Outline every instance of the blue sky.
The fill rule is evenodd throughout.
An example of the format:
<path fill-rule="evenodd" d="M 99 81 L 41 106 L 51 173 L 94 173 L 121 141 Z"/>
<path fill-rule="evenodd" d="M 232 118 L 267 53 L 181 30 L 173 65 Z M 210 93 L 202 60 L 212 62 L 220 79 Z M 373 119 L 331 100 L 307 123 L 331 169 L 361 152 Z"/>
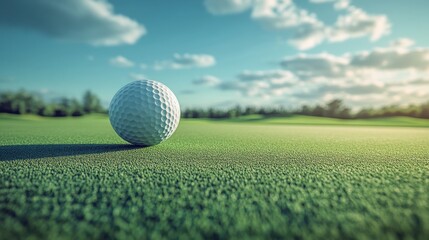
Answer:
<path fill-rule="evenodd" d="M 155 0 L 99 1 L 87 0 L 63 1 L 35 0 L 30 2 L 22 0 L 10 1 L 0 0 L 0 90 L 26 89 L 39 92 L 49 97 L 63 96 L 80 97 L 85 90 L 91 89 L 107 103 L 121 86 L 135 79 L 146 78 L 161 81 L 174 91 L 183 107 L 220 107 L 238 104 L 245 105 L 280 105 L 288 107 L 324 102 L 337 97 L 344 99 L 346 103 L 354 107 L 423 102 L 429 100 L 429 34 L 427 29 L 429 2 L 422 0 L 404 1 L 336 0 L 280 1 L 262 0 L 200 0 L 178 1 Z"/>

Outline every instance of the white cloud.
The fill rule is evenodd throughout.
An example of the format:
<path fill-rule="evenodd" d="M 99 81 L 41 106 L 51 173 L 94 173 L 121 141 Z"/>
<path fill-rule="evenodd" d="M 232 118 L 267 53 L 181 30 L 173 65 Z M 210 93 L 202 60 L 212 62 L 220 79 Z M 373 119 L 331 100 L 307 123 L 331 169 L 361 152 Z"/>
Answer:
<path fill-rule="evenodd" d="M 326 40 L 330 42 L 340 42 L 355 38 L 359 38 L 368 36 L 371 41 L 377 41 L 382 37 L 390 33 L 391 25 L 386 15 L 371 15 L 359 8 L 353 6 L 349 6 L 349 1 L 336 1 L 335 9 L 345 9 L 347 14 L 340 15 L 333 26 L 326 26 L 321 23 L 308 25 L 302 25 L 298 27 L 293 37 L 289 41 L 292 45 L 301 50 L 311 49 Z"/>
<path fill-rule="evenodd" d="M 413 40 L 402 40 L 385 48 L 378 48 L 365 52 L 350 53 L 342 55 L 335 55 L 326 53 L 314 54 L 301 54 L 284 58 L 280 63 L 282 70 L 250 71 L 246 70 L 239 74 L 236 80 L 223 82 L 216 87 L 221 90 L 241 93 L 243 97 L 253 101 L 278 102 L 298 104 L 307 103 L 313 104 L 330 100 L 334 98 L 341 98 L 353 107 L 369 106 L 380 106 L 390 104 L 405 104 L 426 101 L 429 96 L 429 48 L 412 47 Z"/>
<path fill-rule="evenodd" d="M 308 11 L 297 6 L 293 0 L 255 0 L 251 1 L 225 0 L 218 1 L 206 1 L 206 6 L 209 12 L 216 14 L 226 13 L 230 14 L 240 12 L 251 8 L 251 18 L 265 27 L 271 29 L 282 30 L 282 29 L 291 31 L 292 35 L 288 42 L 293 46 L 300 50 L 306 50 L 314 47 L 324 42 L 340 42 L 355 38 L 359 38 L 368 36 L 371 41 L 375 41 L 390 33 L 391 25 L 386 15 L 372 15 L 359 8 L 351 5 L 350 0 L 311 0 L 310 2 L 314 4 L 327 3 L 333 3 L 334 10 L 341 11 L 346 11 L 346 13 L 338 16 L 337 21 L 332 26 L 328 26 L 319 19 L 316 14 Z M 211 2 L 216 5 L 216 9 L 223 9 L 220 11 L 213 11 L 213 8 L 209 8 L 207 2 Z"/>
<path fill-rule="evenodd" d="M 416 85 L 429 85 L 429 78 L 425 79 L 416 79 L 412 80 L 405 84 Z"/>
<path fill-rule="evenodd" d="M 405 49 L 401 47 L 397 49 L 391 48 L 381 49 L 377 49 L 372 51 L 364 52 L 354 55 L 351 60 L 350 64 L 355 67 L 391 70 L 412 69 L 424 71 L 429 70 L 429 49 L 427 48 Z"/>
<path fill-rule="evenodd" d="M 127 68 L 135 66 L 134 65 L 134 63 L 130 60 L 125 57 L 121 56 L 117 56 L 115 57 L 110 59 L 109 61 L 112 66 Z"/>
<path fill-rule="evenodd" d="M 401 38 L 396 40 L 391 43 L 391 47 L 398 49 L 407 49 L 411 47 L 415 44 L 414 40 L 407 38 Z"/>
<path fill-rule="evenodd" d="M 332 55 L 327 53 L 320 54 L 312 54 L 314 55 L 301 54 L 292 57 L 288 57 L 281 61 L 280 64 L 283 68 L 288 70 L 292 72 L 298 76 L 303 80 L 311 79 L 311 78 L 324 76 L 333 78 L 338 77 L 343 77 L 348 74 L 347 71 L 347 67 L 349 59 L 345 57 Z"/>
<path fill-rule="evenodd" d="M 172 60 L 159 61 L 154 64 L 154 70 L 173 69 L 196 68 L 205 68 L 213 66 L 217 63 L 214 57 L 210 55 L 206 54 L 190 54 L 187 53 L 183 54 L 176 54 L 174 55 Z"/>
<path fill-rule="evenodd" d="M 297 80 L 293 74 L 289 71 L 281 70 L 276 70 L 278 69 L 274 70 L 256 71 L 245 70 L 237 76 L 238 79 L 243 82 L 265 82 L 270 84 L 271 85 L 277 85 L 292 84 L 296 82 Z"/>
<path fill-rule="evenodd" d="M 305 10 L 298 7 L 290 0 L 260 0 L 255 2 L 252 13 L 251 17 L 261 23 L 268 28 L 279 29 L 295 27 L 303 25 L 318 25 L 322 23 L 317 19 L 316 15 L 312 14 Z"/>
<path fill-rule="evenodd" d="M 429 93 L 429 87 L 425 89 L 420 86 L 429 86 L 429 81 L 426 80 L 429 72 L 429 48 L 411 48 L 413 41 L 401 39 L 391 46 L 386 48 L 380 48 L 370 51 L 338 56 L 328 54 L 300 55 L 293 57 L 288 57 L 280 63 L 283 68 L 292 72 L 298 76 L 301 80 L 305 80 L 304 85 L 309 85 L 304 87 L 305 91 L 296 90 L 297 97 L 306 98 L 320 99 L 320 97 L 333 96 L 343 98 L 356 106 L 367 103 L 367 99 L 380 99 L 377 101 L 383 105 L 389 103 L 409 103 L 424 100 L 415 96 L 427 96 Z M 388 96 L 394 92 L 394 99 Z"/>
<path fill-rule="evenodd" d="M 193 84 L 200 85 L 212 86 L 216 86 L 220 84 L 221 80 L 218 78 L 214 76 L 210 75 L 206 75 L 204 76 L 203 76 L 194 80 L 193 79 Z"/>
<path fill-rule="evenodd" d="M 206 8 L 210 13 L 218 15 L 227 14 L 239 13 L 247 10 L 251 7 L 253 0 L 205 0 L 204 3 Z"/>
<path fill-rule="evenodd" d="M 295 74 L 302 80 L 312 79 L 316 77 L 343 78 L 362 78 L 371 76 L 378 78 L 386 77 L 386 74 L 395 71 L 394 75 L 402 74 L 400 77 L 405 77 L 401 71 L 407 70 L 408 77 L 413 76 L 412 71 L 429 71 L 429 48 L 405 48 L 403 42 L 402 45 L 397 45 L 397 47 L 377 48 L 370 51 L 365 51 L 352 54 L 347 54 L 338 56 L 326 53 L 309 55 L 307 54 L 301 54 L 283 59 L 280 63 L 283 69 L 291 71 Z M 411 46 L 408 40 L 407 46 Z M 383 72 L 383 76 L 378 74 Z"/>
<path fill-rule="evenodd" d="M 339 16 L 334 26 L 328 29 L 328 40 L 332 42 L 338 42 L 347 40 L 352 38 L 356 38 L 360 37 L 369 36 L 371 41 L 375 41 L 381 38 L 381 37 L 390 33 L 390 29 L 391 27 L 387 17 L 384 15 L 370 15 L 361 9 L 354 7 L 349 7 L 347 10 L 347 14 Z"/>
<path fill-rule="evenodd" d="M 338 10 L 345 9 L 347 9 L 350 5 L 350 0 L 339 0 L 334 4 L 334 8 Z"/>
<path fill-rule="evenodd" d="M 217 86 L 221 90 L 229 90 L 238 91 L 247 96 L 257 97 L 266 99 L 273 95 L 278 96 L 283 94 L 289 91 L 290 87 L 298 82 L 297 78 L 290 71 L 280 70 L 277 69 L 275 70 L 253 71 L 247 70 L 244 71 L 237 76 L 237 80 L 227 82 L 223 82 Z"/>
<path fill-rule="evenodd" d="M 146 32 L 144 26 L 126 16 L 114 13 L 113 6 L 105 0 L 64 0 L 60 1 L 42 0 L 34 0 L 30 1 L 24 0 L 16 0 L 12 1 L 4 1 L 0 10 L 0 24 L 32 29 L 52 37 L 74 41 L 106 46 L 124 44 L 133 44 Z"/>
<path fill-rule="evenodd" d="M 310 49 L 320 44 L 325 40 L 326 32 L 326 28 L 321 24 L 315 24 L 311 25 L 305 25 L 300 27 L 296 29 L 294 36 L 290 38 L 289 43 L 293 46 L 300 50 L 305 50 Z"/>
<path fill-rule="evenodd" d="M 364 95 L 378 93 L 383 93 L 385 90 L 385 85 L 383 84 L 372 83 L 368 84 L 354 83 L 339 84 L 334 82 L 335 83 L 329 83 L 319 88 L 319 92 L 320 91 L 325 94 L 328 93 L 342 93 L 354 95 Z"/>
<path fill-rule="evenodd" d="M 146 80 L 147 78 L 144 74 L 138 73 L 131 73 L 130 72 L 129 77 L 135 80 Z"/>
<path fill-rule="evenodd" d="M 344 9 L 348 8 L 350 4 L 350 0 L 310 0 L 311 3 L 319 4 L 328 3 L 334 3 L 334 8 L 338 10 Z"/>
<path fill-rule="evenodd" d="M 309 12 L 296 6 L 292 0 L 283 0 L 279 1 L 275 0 L 269 0 L 267 1 L 256 1 L 252 13 L 252 18 L 267 28 L 280 30 L 281 29 L 293 29 L 294 35 L 290 38 L 289 43 L 300 50 L 310 49 L 319 44 L 325 39 L 326 32 L 324 24 L 318 19 L 316 15 Z"/>

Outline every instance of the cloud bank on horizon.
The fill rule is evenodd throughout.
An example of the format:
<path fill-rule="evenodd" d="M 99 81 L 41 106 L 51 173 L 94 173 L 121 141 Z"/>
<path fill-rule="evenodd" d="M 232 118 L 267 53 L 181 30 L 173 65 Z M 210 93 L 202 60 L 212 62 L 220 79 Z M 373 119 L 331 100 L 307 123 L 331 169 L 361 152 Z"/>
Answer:
<path fill-rule="evenodd" d="M 222 91 L 234 91 L 251 98 L 263 99 L 280 104 L 324 101 L 328 101 L 338 97 L 355 106 L 384 105 L 388 99 L 390 104 L 402 104 L 406 102 L 417 102 L 421 99 L 429 99 L 429 48 L 413 47 L 413 41 L 409 39 L 399 39 L 386 48 L 377 48 L 367 51 L 337 55 L 327 53 L 313 54 L 302 53 L 294 56 L 288 56 L 278 62 L 279 69 L 257 71 L 245 70 L 238 74 L 235 80 L 225 81 L 218 80 L 216 84 L 210 84 Z"/>

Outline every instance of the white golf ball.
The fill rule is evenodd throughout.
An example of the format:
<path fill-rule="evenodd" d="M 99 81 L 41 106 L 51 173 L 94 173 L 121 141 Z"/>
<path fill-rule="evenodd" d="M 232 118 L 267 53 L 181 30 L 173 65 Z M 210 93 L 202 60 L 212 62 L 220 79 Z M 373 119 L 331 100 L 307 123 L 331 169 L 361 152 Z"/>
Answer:
<path fill-rule="evenodd" d="M 180 108 L 178 100 L 172 91 L 162 83 L 150 80 L 141 80 L 132 82 L 124 86 L 116 93 L 111 102 L 109 108 L 109 117 L 112 127 L 119 136 L 128 142 L 136 145 L 149 146 L 158 144 L 169 138 L 174 132 L 179 124 L 180 116 Z"/>

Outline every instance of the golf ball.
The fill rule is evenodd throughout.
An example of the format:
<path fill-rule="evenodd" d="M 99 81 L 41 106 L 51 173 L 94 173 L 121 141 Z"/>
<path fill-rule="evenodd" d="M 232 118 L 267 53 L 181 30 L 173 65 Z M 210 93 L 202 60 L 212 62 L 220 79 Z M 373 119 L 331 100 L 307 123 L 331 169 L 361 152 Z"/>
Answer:
<path fill-rule="evenodd" d="M 174 132 L 179 124 L 180 116 L 180 108 L 178 100 L 172 91 L 162 83 L 150 80 L 138 80 L 130 83 L 121 88 L 114 96 L 109 107 L 109 117 L 112 127 L 119 136 L 128 142 L 137 145 L 146 146 L 150 146 L 158 144 L 169 138 Z"/>

